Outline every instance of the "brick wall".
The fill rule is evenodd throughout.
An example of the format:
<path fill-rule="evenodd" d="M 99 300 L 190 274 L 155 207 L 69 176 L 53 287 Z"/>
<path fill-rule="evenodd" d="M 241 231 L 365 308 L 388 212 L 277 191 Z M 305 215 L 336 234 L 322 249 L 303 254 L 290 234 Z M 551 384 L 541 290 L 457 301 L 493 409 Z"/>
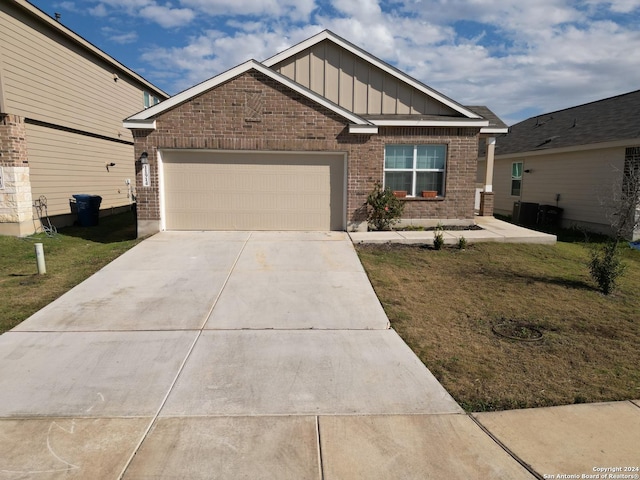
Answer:
<path fill-rule="evenodd" d="M 479 216 L 493 216 L 494 210 L 494 204 L 495 196 L 494 192 L 481 192 L 481 196 Z"/>
<path fill-rule="evenodd" d="M 478 133 L 478 129 L 382 128 L 377 136 L 348 134 L 348 122 L 339 115 L 313 102 L 257 71 L 250 71 L 157 117 L 156 130 L 135 132 L 136 159 L 144 151 L 148 152 L 152 175 L 152 187 L 142 187 L 140 168 L 137 172 L 138 211 L 139 219 L 158 220 L 160 213 L 158 199 L 157 154 L 158 149 L 195 149 L 273 151 L 319 151 L 347 153 L 347 220 L 350 227 L 365 220 L 366 216 L 365 200 L 375 183 L 383 180 L 384 143 L 443 143 L 448 145 L 448 161 L 446 183 L 446 198 L 438 201 L 416 199 L 407 202 L 405 216 L 411 218 L 473 218 Z"/>
<path fill-rule="evenodd" d="M 15 235 L 21 236 L 33 232 L 33 217 L 30 175 L 24 119 L 16 115 L 2 114 L 0 118 L 0 167 L 2 175 L 2 188 L 0 188 L 0 234 Z"/>
<path fill-rule="evenodd" d="M 0 114 L 0 165 L 5 166 L 28 167 L 28 158 L 26 146 L 26 137 L 24 119 L 16 115 L 4 114 Z"/>

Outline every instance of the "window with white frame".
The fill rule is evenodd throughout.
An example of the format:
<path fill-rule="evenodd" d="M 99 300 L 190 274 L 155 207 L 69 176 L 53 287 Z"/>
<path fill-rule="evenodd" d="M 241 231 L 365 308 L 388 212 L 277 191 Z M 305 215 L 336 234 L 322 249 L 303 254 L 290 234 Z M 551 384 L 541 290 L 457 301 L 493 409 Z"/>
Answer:
<path fill-rule="evenodd" d="M 421 196 L 421 191 L 436 191 L 438 196 L 444 196 L 444 186 L 447 149 L 446 145 L 386 145 L 385 149 L 384 170 L 384 185 L 392 190 L 406 191 L 409 196 Z"/>
<path fill-rule="evenodd" d="M 145 91 L 143 93 L 144 108 L 148 108 L 159 103 L 160 99 L 159 98 L 152 95 L 149 92 Z"/>
<path fill-rule="evenodd" d="M 522 178 L 523 166 L 523 162 L 512 162 L 511 185 L 511 196 L 521 196 Z"/>

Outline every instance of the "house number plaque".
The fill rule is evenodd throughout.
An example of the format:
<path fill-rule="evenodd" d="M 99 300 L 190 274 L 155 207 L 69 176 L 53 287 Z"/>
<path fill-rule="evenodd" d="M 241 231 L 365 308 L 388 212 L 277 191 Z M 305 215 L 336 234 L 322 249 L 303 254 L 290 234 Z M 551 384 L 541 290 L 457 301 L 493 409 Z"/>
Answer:
<path fill-rule="evenodd" d="M 142 167 L 142 183 L 143 187 L 150 187 L 151 185 L 150 172 L 150 165 L 148 164 L 143 164 Z"/>

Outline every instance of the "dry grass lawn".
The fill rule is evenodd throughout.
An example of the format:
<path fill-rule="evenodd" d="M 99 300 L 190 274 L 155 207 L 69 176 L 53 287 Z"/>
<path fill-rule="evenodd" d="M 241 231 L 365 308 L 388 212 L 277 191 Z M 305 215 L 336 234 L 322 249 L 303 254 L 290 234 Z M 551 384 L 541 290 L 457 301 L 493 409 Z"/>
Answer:
<path fill-rule="evenodd" d="M 25 238 L 0 236 L 0 334 L 14 327 L 88 277 L 139 242 L 136 238 L 135 220 L 132 211 L 121 214 L 101 218 L 99 226 L 89 227 L 69 227 L 61 230 L 57 235 L 50 237 L 40 234 Z M 34 243 L 43 243 L 47 271 L 46 275 L 37 275 Z"/>
<path fill-rule="evenodd" d="M 394 245 L 356 247 L 362 262 L 394 328 L 460 404 L 470 412 L 640 398 L 640 251 L 625 248 L 623 255 L 628 268 L 614 295 L 605 296 L 597 291 L 588 274 L 589 247 L 582 243 L 559 242 L 554 246 L 503 244 L 477 244 L 465 250 L 449 249 L 438 251 L 421 247 Z M 544 335 L 540 341 L 522 341 L 497 335 L 493 328 L 504 321 L 533 326 Z M 536 331 L 520 329 L 532 338 Z M 519 337 L 519 330 L 508 332 Z"/>

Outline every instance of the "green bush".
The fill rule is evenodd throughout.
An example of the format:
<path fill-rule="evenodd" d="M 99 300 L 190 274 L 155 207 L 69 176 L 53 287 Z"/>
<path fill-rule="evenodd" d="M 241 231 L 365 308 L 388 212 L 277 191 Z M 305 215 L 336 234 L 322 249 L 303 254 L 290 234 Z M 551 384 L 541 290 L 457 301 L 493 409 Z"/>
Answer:
<path fill-rule="evenodd" d="M 381 184 L 377 183 L 373 191 L 369 194 L 367 199 L 368 211 L 368 215 L 367 219 L 369 227 L 378 230 L 390 230 L 392 225 L 398 222 L 402 215 L 404 207 L 404 203 L 394 196 L 392 190 L 388 187 L 383 189 Z"/>
<path fill-rule="evenodd" d="M 603 294 L 608 295 L 615 289 L 618 279 L 624 272 L 626 267 L 620 258 L 618 248 L 618 241 L 614 240 L 609 240 L 600 247 L 592 249 L 589 267 L 591 276 Z"/>
<path fill-rule="evenodd" d="M 434 241 L 433 246 L 435 250 L 441 250 L 444 245 L 444 237 L 443 233 L 444 227 L 440 224 L 439 223 L 434 231 Z"/>

